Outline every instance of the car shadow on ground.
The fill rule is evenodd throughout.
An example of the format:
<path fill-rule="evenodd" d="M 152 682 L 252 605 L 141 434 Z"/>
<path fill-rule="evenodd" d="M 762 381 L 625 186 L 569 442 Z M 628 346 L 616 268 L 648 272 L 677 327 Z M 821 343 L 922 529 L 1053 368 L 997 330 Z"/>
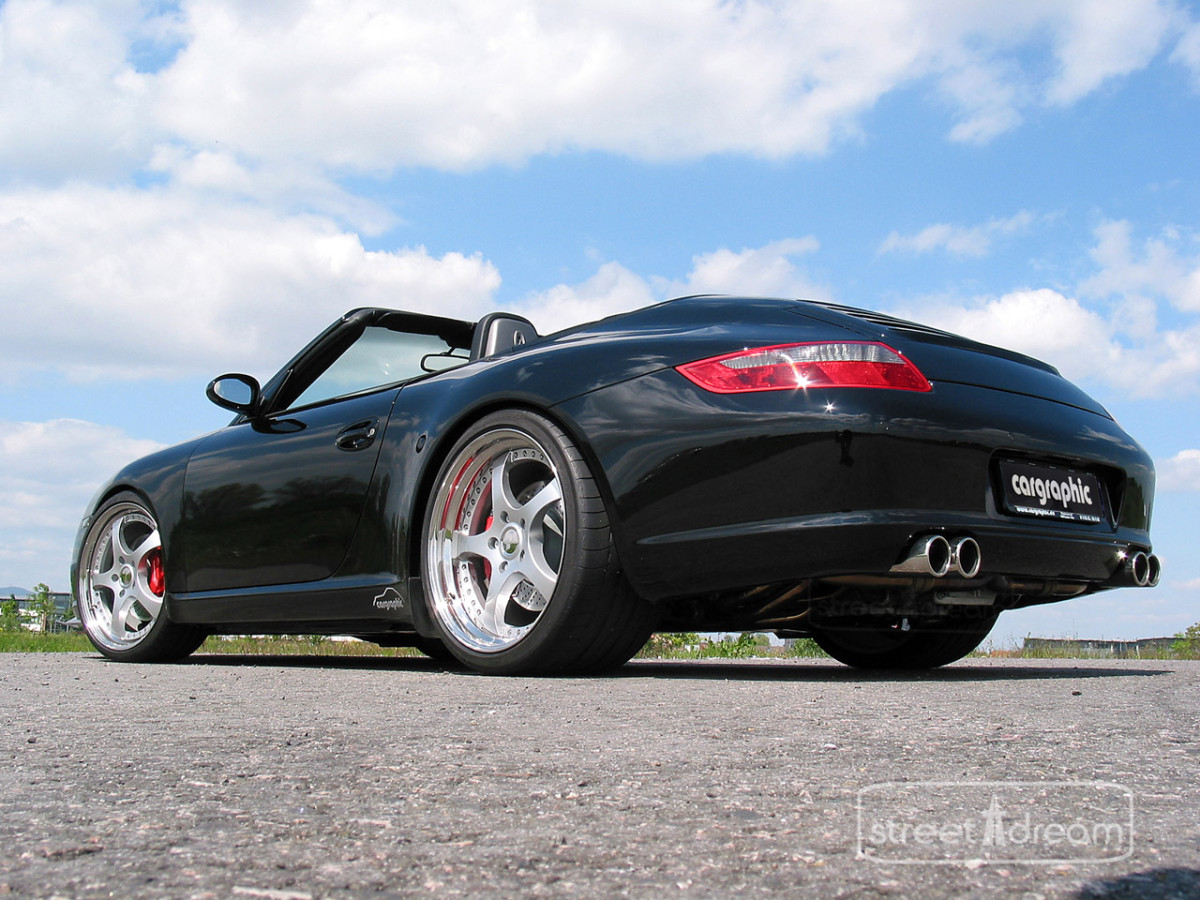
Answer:
<path fill-rule="evenodd" d="M 1153 669 L 1114 660 L 1100 661 L 1065 660 L 1059 665 L 1047 665 L 1041 660 L 1018 663 L 1007 661 L 1001 663 L 967 660 L 948 667 L 928 670 L 871 670 L 857 669 L 831 661 L 798 660 L 794 661 L 692 660 L 634 661 L 612 674 L 616 677 L 684 678 L 706 680 L 815 681 L 840 682 L 873 682 L 924 681 L 963 682 L 1156 676 L 1170 674 L 1170 669 Z"/>
<path fill-rule="evenodd" d="M 816 682 L 900 682 L 923 681 L 957 683 L 1008 681 L 1149 677 L 1168 675 L 1175 671 L 1168 666 L 1149 668 L 1139 660 L 1044 660 L 967 660 L 935 670 L 859 670 L 828 660 L 799 659 L 793 660 L 748 660 L 706 659 L 702 660 L 635 660 L 609 673 L 586 677 L 614 679 L 675 679 L 705 681 Z M 194 666 L 421 672 L 467 676 L 479 675 L 463 667 L 425 657 L 386 657 L 311 655 L 195 654 L 177 665 Z"/>
<path fill-rule="evenodd" d="M 1200 897 L 1200 870 L 1185 868 L 1161 868 L 1091 881 L 1077 894 L 1078 900 L 1173 900 Z"/>

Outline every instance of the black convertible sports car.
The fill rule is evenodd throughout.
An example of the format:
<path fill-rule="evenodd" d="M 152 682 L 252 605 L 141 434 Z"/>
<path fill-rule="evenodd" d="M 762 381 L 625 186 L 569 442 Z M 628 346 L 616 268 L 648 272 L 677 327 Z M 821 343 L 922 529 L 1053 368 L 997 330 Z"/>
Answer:
<path fill-rule="evenodd" d="M 856 666 L 920 668 L 947 664 L 977 647 L 1002 611 L 1117 587 L 1154 585 L 1161 569 L 1148 540 L 1154 481 L 1152 461 L 1102 407 L 1043 362 L 920 325 L 853 308 L 792 300 L 694 295 L 544 337 L 520 316 L 494 313 L 475 323 L 384 309 L 357 309 L 337 320 L 263 386 L 244 374 L 221 375 L 208 386 L 211 400 L 237 414 L 228 427 L 129 464 L 100 491 L 79 528 L 73 573 L 81 621 L 95 646 L 113 660 L 150 661 L 184 657 L 213 633 L 345 633 L 387 645 L 410 645 L 488 673 L 592 672 L 622 664 L 656 631 L 770 631 L 782 636 L 810 635 L 834 657 Z"/>

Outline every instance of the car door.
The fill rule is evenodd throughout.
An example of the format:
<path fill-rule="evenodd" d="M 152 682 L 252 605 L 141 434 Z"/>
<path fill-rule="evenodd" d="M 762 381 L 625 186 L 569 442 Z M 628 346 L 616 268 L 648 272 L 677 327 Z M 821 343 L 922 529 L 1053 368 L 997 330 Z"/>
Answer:
<path fill-rule="evenodd" d="M 455 350 L 441 336 L 408 331 L 415 317 L 392 319 L 390 328 L 386 316 L 375 324 L 353 321 L 313 347 L 293 368 L 272 381 L 279 386 L 274 400 L 267 398 L 267 412 L 230 426 L 206 438 L 189 459 L 185 477 L 183 510 L 174 546 L 184 565 L 188 593 L 312 582 L 333 576 L 348 552 L 367 501 L 388 418 L 405 381 L 429 373 L 429 356 Z"/>

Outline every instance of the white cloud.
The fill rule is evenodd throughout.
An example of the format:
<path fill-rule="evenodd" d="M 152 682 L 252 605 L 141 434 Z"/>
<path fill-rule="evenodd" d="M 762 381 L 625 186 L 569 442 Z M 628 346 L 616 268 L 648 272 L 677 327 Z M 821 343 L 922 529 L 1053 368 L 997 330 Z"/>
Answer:
<path fill-rule="evenodd" d="M 1128 74 L 1146 66 L 1172 31 L 1174 15 L 1170 4 L 1163 2 L 1130 3 L 1125 0 L 1074 0 L 1065 5 L 1057 31 L 1057 53 L 1059 69 L 1047 86 L 1046 95 L 1050 102 L 1063 105 L 1073 103 L 1094 90 L 1108 79 Z"/>
<path fill-rule="evenodd" d="M 143 20 L 138 0 L 111 0 L 94 3 L 64 3 L 47 0 L 17 0 L 0 5 L 0 170 L 31 176 L 107 177 L 134 169 L 145 159 L 154 131 L 149 79 L 127 62 L 128 45 L 153 24 L 154 18 Z"/>
<path fill-rule="evenodd" d="M 376 170 L 415 164 L 457 169 L 573 148 L 609 150 L 648 158 L 691 157 L 717 151 L 740 151 L 766 156 L 825 151 L 832 136 L 885 92 L 912 75 L 919 37 L 903 10 L 818 3 L 775 8 L 756 2 L 723 5 L 702 0 L 667 0 L 652 4 L 591 1 L 565 7 L 522 0 L 483 0 L 401 5 L 357 0 L 331 5 L 312 3 L 276 8 L 210 0 L 186 6 L 190 43 L 160 80 L 158 115 L 173 134 L 197 143 L 215 136 L 242 154 L 269 159 L 319 158 L 327 165 Z"/>
<path fill-rule="evenodd" d="M 1193 22 L 1186 27 L 1181 38 L 1172 55 L 1173 60 L 1182 64 L 1190 70 L 1195 89 L 1200 91 L 1200 22 Z"/>
<path fill-rule="evenodd" d="M 60 419 L 43 422 L 0 422 L 0 583 L 28 587 L 43 581 L 58 589 L 67 589 L 70 549 L 77 526 L 89 499 L 100 485 L 126 463 L 160 448 L 162 444 L 129 436 L 119 428 L 70 419 Z"/>
<path fill-rule="evenodd" d="M 282 162 L 268 164 L 247 162 L 226 151 L 209 150 L 193 151 L 178 144 L 160 144 L 155 147 L 148 166 L 148 172 L 163 176 L 172 187 L 236 203 L 249 201 L 282 211 L 313 212 L 329 215 L 350 225 L 363 234 L 376 235 L 399 223 L 393 213 L 374 202 L 352 194 L 334 183 L 313 166 Z"/>
<path fill-rule="evenodd" d="M 1161 296 L 1178 309 L 1191 312 L 1200 312 L 1200 252 L 1194 252 L 1197 245 L 1194 237 L 1189 241 L 1174 229 L 1165 229 L 1160 235 L 1145 240 L 1139 250 L 1134 247 L 1131 224 L 1126 221 L 1110 221 L 1102 224 L 1096 229 L 1097 244 L 1090 255 L 1100 268 L 1098 273 L 1081 283 L 1080 288 L 1082 294 L 1101 298 L 1117 296 L 1127 299 Z M 1194 250 L 1190 255 L 1187 251 L 1188 242 Z"/>
<path fill-rule="evenodd" d="M 693 257 L 693 269 L 683 282 L 662 282 L 660 287 L 662 294 L 724 293 L 750 295 L 782 296 L 812 299 L 829 299 L 829 291 L 813 282 L 793 261 L 794 257 L 815 253 L 820 247 L 816 238 L 809 236 L 776 241 L 759 248 L 744 248 L 737 252 L 723 248 Z"/>
<path fill-rule="evenodd" d="M 998 298 L 983 298 L 965 306 L 947 304 L 924 308 L 918 318 L 945 329 L 981 341 L 1019 351 L 1054 364 L 1067 376 L 1074 379 L 1098 376 L 1111 371 L 1125 351 L 1113 338 L 1111 324 L 1098 314 L 1085 308 L 1076 300 L 1051 289 L 1013 291 Z"/>
<path fill-rule="evenodd" d="M 1012 349 L 1049 362 L 1071 380 L 1096 382 L 1118 388 L 1126 397 L 1153 397 L 1168 392 L 1180 397 L 1200 392 L 1200 324 L 1179 330 L 1138 332 L 1127 327 L 1122 308 L 1105 315 L 1053 289 L 1016 291 L 999 297 L 977 299 L 967 304 L 931 302 L 916 312 L 905 310 L 900 313 L 983 342 Z"/>
<path fill-rule="evenodd" d="M 597 319 L 649 305 L 657 300 L 646 280 L 616 262 L 609 262 L 601 266 L 595 275 L 580 284 L 572 286 L 561 284 L 526 298 L 513 309 L 528 317 L 543 335 Z"/>
<path fill-rule="evenodd" d="M 494 266 L 480 257 L 451 253 L 435 258 L 421 247 L 384 251 L 365 251 L 358 237 L 321 216 L 278 213 L 255 203 L 219 202 L 176 187 L 142 191 L 77 186 L 51 191 L 33 190 L 0 194 L 0 298 L 6 310 L 6 352 L 0 370 L 9 380 L 35 369 L 56 369 L 76 379 L 118 379 L 210 373 L 226 366 L 265 376 L 335 317 L 351 307 L 379 305 L 474 318 L 492 309 L 501 278 Z M 718 292 L 826 297 L 829 292 L 813 283 L 793 260 L 818 249 L 816 239 L 807 236 L 736 251 L 721 249 L 695 257 L 692 271 L 681 281 L 641 276 L 612 261 L 579 286 L 560 285 L 527 298 L 513 309 L 528 314 L 543 333 L 638 307 L 681 293 Z"/>
<path fill-rule="evenodd" d="M 983 144 L 1021 124 L 1023 118 L 1019 109 L 1027 104 L 1017 86 L 1022 82 L 1015 66 L 968 60 L 960 66 L 953 67 L 942 77 L 940 86 L 942 93 L 949 97 L 961 111 L 961 117 L 948 134 L 951 140 L 964 143 Z"/>
<path fill-rule="evenodd" d="M 1157 485 L 1159 491 L 1192 492 L 1200 491 L 1200 449 L 1187 449 L 1164 461 L 1156 461 Z"/>
<path fill-rule="evenodd" d="M 1000 296 L 978 297 L 966 302 L 940 299 L 927 300 L 918 310 L 902 309 L 900 313 L 982 341 L 1023 352 L 1053 364 L 1069 378 L 1109 385 L 1132 397 L 1155 397 L 1168 392 L 1179 397 L 1200 393 L 1200 323 L 1194 314 L 1200 310 L 1200 259 L 1196 238 L 1170 228 L 1136 247 L 1128 222 L 1105 222 L 1095 230 L 1095 244 L 1090 254 L 1098 270 L 1080 281 L 1073 295 L 1051 288 L 1016 290 Z M 880 251 L 907 247 L 924 250 L 948 244 L 954 233 L 929 229 L 908 239 L 893 232 Z"/>
<path fill-rule="evenodd" d="M 676 280 L 655 276 L 645 278 L 614 262 L 603 264 L 595 275 L 578 285 L 561 284 L 525 299 L 517 310 L 528 316 L 542 334 L 644 306 L 676 296 L 697 293 L 721 293 L 800 297 L 820 299 L 829 297 L 828 290 L 814 284 L 792 261 L 792 257 L 815 252 L 819 245 L 814 237 L 778 240 L 759 248 L 746 248 L 736 252 L 723 248 L 693 258 L 693 268 L 683 280 Z"/>
<path fill-rule="evenodd" d="M 1043 95 L 1054 103 L 1072 102 L 1110 78 L 1144 66 L 1171 30 L 1171 20 L 1157 0 L 1116 0 L 1097 12 L 1093 0 L 1079 0 L 1064 8 L 1035 3 L 962 3 L 950 15 L 942 3 L 883 4 L 840 0 L 779 4 L 665 0 L 652 4 L 595 0 L 561 7 L 524 0 L 475 0 L 398 6 L 369 0 L 271 7 L 207 0 L 186 5 L 190 44 L 160 80 L 160 119 L 172 133 L 197 142 L 216 135 L 242 153 L 276 160 L 314 155 L 328 164 L 371 170 L 413 164 L 463 168 L 573 148 L 602 149 L 648 158 L 674 158 L 733 151 L 770 157 L 824 152 L 835 137 L 856 132 L 856 119 L 890 91 L 930 76 L 952 98 L 963 114 L 954 137 L 983 141 L 1018 124 L 1021 109 Z M 1023 54 L 1048 36 L 1054 64 L 1044 83 L 1021 63 Z"/>
<path fill-rule="evenodd" d="M 158 145 L 181 145 L 197 160 L 190 177 L 238 181 L 238 166 L 265 172 L 279 167 L 334 175 L 348 171 L 382 172 L 413 164 L 454 170 L 523 161 L 534 155 L 579 149 L 608 151 L 648 159 L 676 159 L 731 152 L 773 158 L 826 152 L 834 141 L 859 134 L 859 121 L 885 94 L 927 84 L 956 108 L 951 139 L 982 142 L 1015 127 L 1032 107 L 1073 103 L 1110 79 L 1138 70 L 1181 34 L 1174 56 L 1196 70 L 1195 25 L 1160 0 L 1079 0 L 1055 5 L 1029 0 L 885 3 L 857 0 L 791 2 L 692 0 L 588 0 L 566 5 L 527 0 L 453 0 L 415 5 L 366 0 L 242 4 L 236 0 L 183 0 L 175 10 L 132 0 L 9 0 L 0 6 L 0 166 L 23 177 L 104 176 L 141 171 Z"/>
<path fill-rule="evenodd" d="M 6 353 L 0 371 L 10 377 L 37 367 L 55 367 L 76 378 L 118 378 L 193 371 L 207 373 L 220 366 L 243 367 L 257 359 L 266 374 L 349 307 L 378 305 L 433 312 L 452 306 L 460 316 L 480 315 L 490 309 L 500 275 L 482 257 L 451 253 L 435 258 L 420 246 L 387 251 L 366 251 L 356 234 L 344 231 L 324 216 L 280 214 L 253 203 L 214 203 L 175 188 L 149 191 L 76 187 L 70 189 L 0 193 L 0 300 L 5 310 Z"/>
<path fill-rule="evenodd" d="M 1027 230 L 1033 224 L 1034 216 L 1025 210 L 1003 219 L 992 219 L 982 225 L 972 226 L 957 226 L 943 223 L 929 226 L 914 235 L 902 235 L 896 231 L 891 232 L 879 247 L 879 253 L 926 253 L 941 249 L 950 254 L 959 256 L 982 257 L 988 253 L 995 239 Z"/>

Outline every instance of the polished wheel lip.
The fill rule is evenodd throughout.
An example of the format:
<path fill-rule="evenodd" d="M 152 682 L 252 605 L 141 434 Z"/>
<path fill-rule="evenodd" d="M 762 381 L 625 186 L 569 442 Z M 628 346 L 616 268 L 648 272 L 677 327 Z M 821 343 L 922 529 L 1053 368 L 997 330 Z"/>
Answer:
<path fill-rule="evenodd" d="M 468 650 L 485 654 L 504 652 L 520 643 L 541 619 L 558 583 L 565 534 L 561 474 L 544 447 L 525 430 L 499 426 L 481 433 L 458 451 L 444 472 L 432 503 L 425 551 L 432 611 L 449 638 Z"/>
<path fill-rule="evenodd" d="M 134 502 L 121 502 L 105 510 L 91 528 L 84 545 L 79 576 L 78 609 L 83 626 L 89 637 L 104 649 L 116 652 L 130 650 L 139 645 L 150 632 L 162 612 L 163 596 L 152 589 L 151 584 L 161 585 L 162 579 L 161 563 L 162 543 L 157 523 L 147 509 Z"/>

